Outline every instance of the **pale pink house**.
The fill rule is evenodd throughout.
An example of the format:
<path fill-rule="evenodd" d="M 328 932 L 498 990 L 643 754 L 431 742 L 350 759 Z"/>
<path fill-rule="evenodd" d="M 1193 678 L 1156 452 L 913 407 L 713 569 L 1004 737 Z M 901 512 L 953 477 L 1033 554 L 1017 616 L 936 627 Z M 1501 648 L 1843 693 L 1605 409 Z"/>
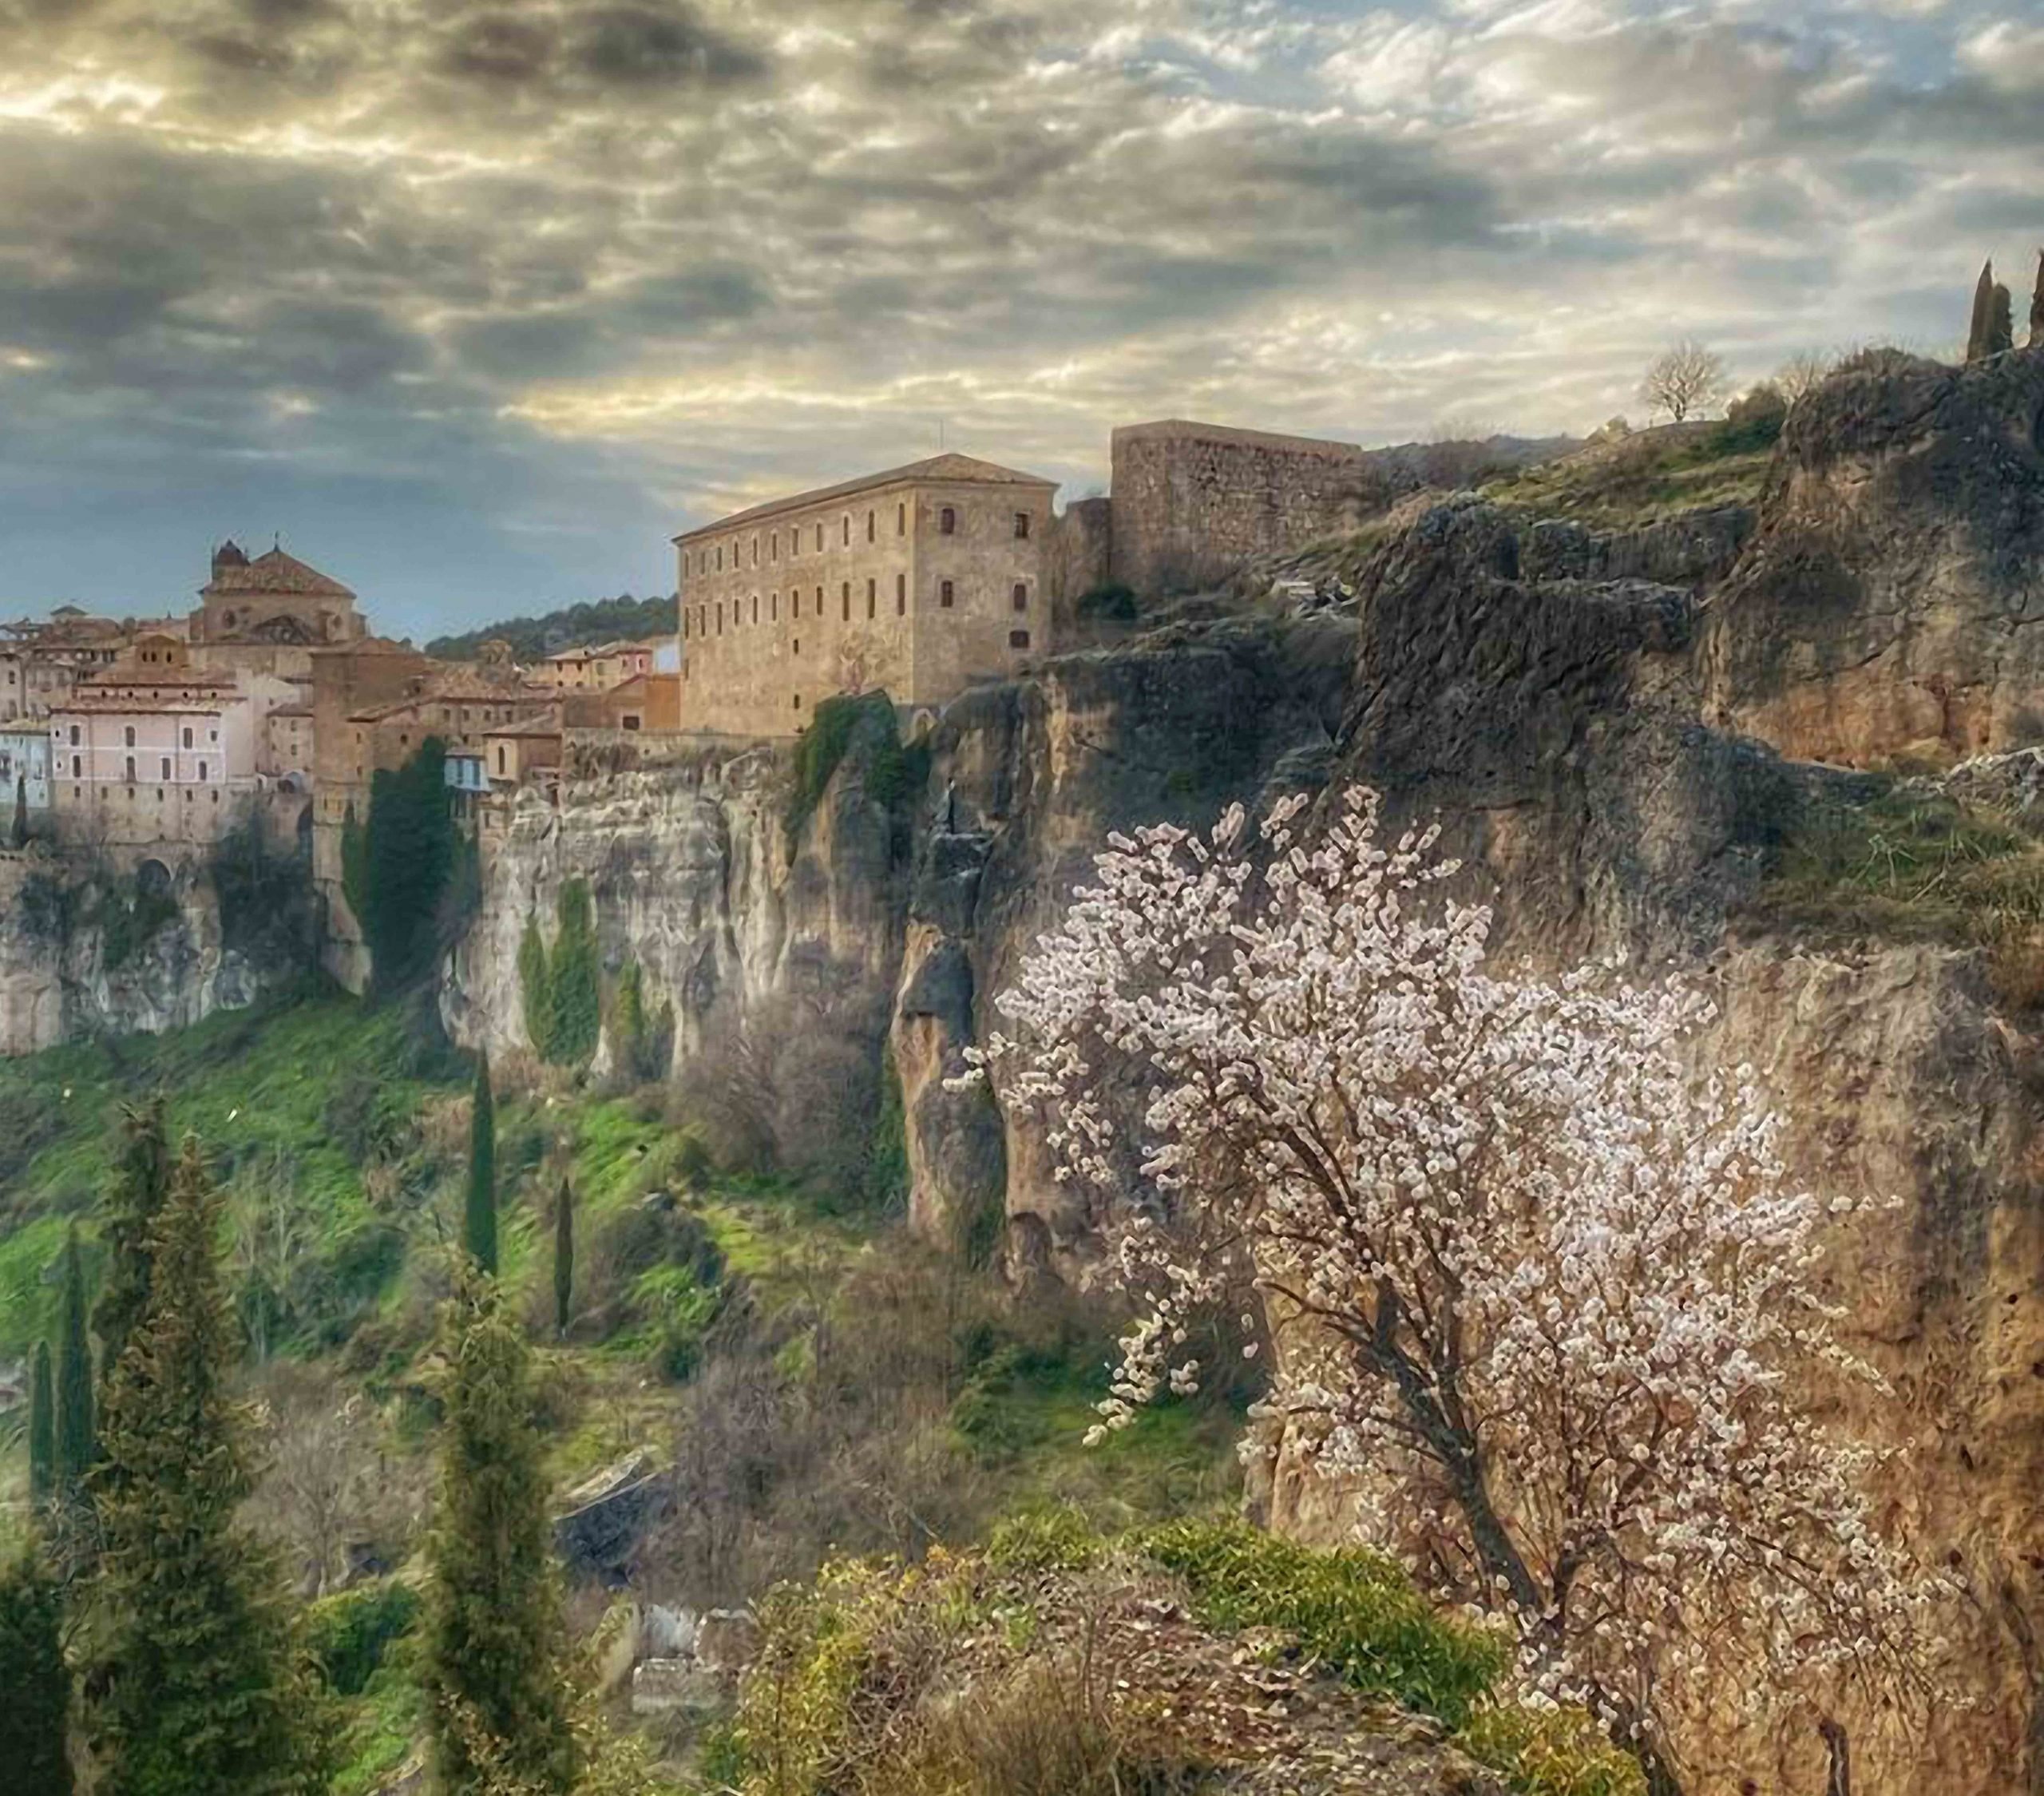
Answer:
<path fill-rule="evenodd" d="M 181 656 L 160 663 L 124 662 L 80 688 L 50 715 L 52 806 L 60 831 L 116 842 L 210 842 L 240 822 L 260 786 L 259 759 L 266 716 L 294 696 L 294 689 L 283 681 L 208 672 L 190 665 Z"/>

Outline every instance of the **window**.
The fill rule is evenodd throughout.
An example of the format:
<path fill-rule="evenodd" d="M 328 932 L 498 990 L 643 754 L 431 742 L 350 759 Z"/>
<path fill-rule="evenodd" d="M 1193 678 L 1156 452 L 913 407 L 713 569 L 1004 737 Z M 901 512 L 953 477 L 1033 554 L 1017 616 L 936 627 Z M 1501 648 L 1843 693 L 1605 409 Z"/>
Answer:
<path fill-rule="evenodd" d="M 219 739 L 219 732 L 216 728 L 208 731 L 208 740 L 216 743 Z"/>
<path fill-rule="evenodd" d="M 1017 582 L 1013 586 L 1012 591 L 1012 609 L 1017 612 L 1025 612 L 1028 608 L 1028 589 L 1025 583 Z"/>
<path fill-rule="evenodd" d="M 79 745 L 81 739 L 80 726 L 74 724 L 69 727 L 69 743 L 74 747 Z"/>
<path fill-rule="evenodd" d="M 497 771 L 499 775 L 503 775 L 506 771 L 506 748 L 501 744 L 497 747 Z"/>
<path fill-rule="evenodd" d="M 1030 643 L 1029 632 L 1025 629 L 1016 629 L 1009 632 L 1008 644 L 1012 649 L 1028 649 Z"/>
<path fill-rule="evenodd" d="M 191 728 L 188 727 L 182 731 L 182 747 L 188 751 L 193 747 L 193 732 Z M 357 732 L 357 742 L 358 746 L 360 740 L 360 734 Z"/>
<path fill-rule="evenodd" d="M 875 617 L 877 607 L 877 580 L 869 577 L 866 582 L 866 615 L 869 620 Z"/>
<path fill-rule="evenodd" d="M 753 566 L 756 567 L 759 565 L 760 557 L 760 537 L 755 533 L 751 543 L 751 562 Z"/>
<path fill-rule="evenodd" d="M 777 531 L 770 535 L 770 561 L 778 562 L 779 549 L 779 536 Z"/>
<path fill-rule="evenodd" d="M 815 590 L 815 614 L 820 621 L 824 613 L 825 590 L 820 585 Z"/>
<path fill-rule="evenodd" d="M 897 537 L 905 535 L 906 525 L 906 507 L 905 502 L 897 504 Z"/>
<path fill-rule="evenodd" d="M 844 545 L 849 545 L 851 540 L 851 518 L 848 513 L 842 517 L 842 541 Z"/>
<path fill-rule="evenodd" d="M 204 760 L 200 760 L 197 767 L 197 777 L 200 782 L 204 783 L 208 779 L 208 763 Z"/>
<path fill-rule="evenodd" d="M 820 521 L 814 526 L 814 545 L 817 551 L 821 552 L 824 546 L 824 526 Z"/>
<path fill-rule="evenodd" d="M 800 710 L 802 704 L 802 700 L 800 693 L 793 694 L 793 704 L 792 708 L 796 710 Z"/>
<path fill-rule="evenodd" d="M 722 572 L 723 565 L 723 547 L 720 544 L 715 551 L 717 571 Z"/>
<path fill-rule="evenodd" d="M 1030 514 L 1026 512 L 1019 512 L 1014 514 L 1014 536 L 1018 540 L 1028 539 L 1030 533 Z"/>
<path fill-rule="evenodd" d="M 876 538 L 876 513 L 869 509 L 866 522 L 866 538 L 868 542 L 873 542 Z"/>
<path fill-rule="evenodd" d="M 791 609 L 791 620 L 798 621 L 801 615 L 801 599 L 800 589 L 791 589 L 790 593 Z"/>
<path fill-rule="evenodd" d="M 723 633 L 724 616 L 724 605 L 720 600 L 716 605 L 716 632 L 719 636 Z"/>
<path fill-rule="evenodd" d="M 941 534 L 949 536 L 956 533 L 957 516 L 954 508 L 949 506 L 941 508 L 939 517 L 939 529 Z"/>
<path fill-rule="evenodd" d="M 778 595 L 776 592 L 770 595 L 770 621 L 778 621 Z"/>
<path fill-rule="evenodd" d="M 126 783 L 132 786 L 136 780 L 136 758 L 131 755 L 125 757 L 125 776 Z"/>
<path fill-rule="evenodd" d="M 126 726 L 124 730 L 124 746 L 133 748 L 136 744 L 136 733 L 133 726 Z"/>
<path fill-rule="evenodd" d="M 951 580 L 947 579 L 940 582 L 939 591 L 939 603 L 941 609 L 952 609 L 954 605 L 954 585 Z"/>
<path fill-rule="evenodd" d="M 844 581 L 842 587 L 841 597 L 842 621 L 849 621 L 850 617 L 851 588 L 850 581 Z"/>
<path fill-rule="evenodd" d="M 759 597 L 756 593 L 751 596 L 751 622 L 756 625 L 759 620 Z"/>
<path fill-rule="evenodd" d="M 690 636 L 691 619 L 687 609 L 684 608 L 682 613 L 682 635 L 684 640 L 689 640 Z"/>
<path fill-rule="evenodd" d="M 160 779 L 168 781 L 172 776 L 172 762 L 170 757 L 166 756 L 160 759 Z"/>
<path fill-rule="evenodd" d="M 793 654 L 798 656 L 801 654 L 801 640 L 798 637 L 793 639 Z"/>
<path fill-rule="evenodd" d="M 896 584 L 897 615 L 905 615 L 906 608 L 905 574 L 897 573 Z"/>

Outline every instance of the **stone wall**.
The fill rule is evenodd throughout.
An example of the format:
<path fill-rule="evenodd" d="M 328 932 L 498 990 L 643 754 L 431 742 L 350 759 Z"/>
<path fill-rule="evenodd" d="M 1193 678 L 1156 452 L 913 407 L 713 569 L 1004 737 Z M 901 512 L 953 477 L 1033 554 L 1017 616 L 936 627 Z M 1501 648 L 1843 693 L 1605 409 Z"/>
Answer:
<path fill-rule="evenodd" d="M 1143 593 L 1188 590 L 1217 582 L 1253 557 L 1290 552 L 1357 523 L 1365 495 L 1366 462 L 1358 446 L 1175 420 L 1119 428 L 1112 432 L 1112 578 Z"/>

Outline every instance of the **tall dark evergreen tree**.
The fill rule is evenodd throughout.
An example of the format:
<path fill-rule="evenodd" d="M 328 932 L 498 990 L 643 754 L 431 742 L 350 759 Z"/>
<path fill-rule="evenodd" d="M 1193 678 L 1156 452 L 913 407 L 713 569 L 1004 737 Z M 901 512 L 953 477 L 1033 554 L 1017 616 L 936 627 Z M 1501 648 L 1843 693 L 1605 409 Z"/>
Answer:
<path fill-rule="evenodd" d="M 2044 348 L 2044 249 L 2039 252 L 2039 267 L 2030 314 L 2028 347 L 2033 349 Z"/>
<path fill-rule="evenodd" d="M 30 1483 L 31 1502 L 39 1511 L 50 1501 L 56 1492 L 56 1440 L 54 1391 L 51 1358 L 47 1341 L 37 1342 L 32 1370 L 29 1432 Z"/>
<path fill-rule="evenodd" d="M 498 1252 L 493 1102 L 487 1053 L 478 1056 L 471 1118 L 471 1140 L 462 1243 L 469 1257 L 483 1271 L 493 1276 L 498 1270 Z"/>
<path fill-rule="evenodd" d="M 236 1516 L 251 1488 L 246 1408 L 232 1394 L 239 1345 L 216 1256 L 219 1200 L 195 1142 L 187 1140 L 151 1242 L 152 1269 L 147 1304 L 109 1380 L 102 1428 L 109 1477 L 101 1484 L 101 1596 L 107 1627 L 93 1683 L 103 1691 L 92 1717 L 100 1796 L 309 1796 L 325 1789 L 323 1711 L 311 1679 L 293 1660 L 280 1577 L 271 1552 Z"/>
<path fill-rule="evenodd" d="M 71 1685 L 62 1644 L 62 1592 L 56 1576 L 38 1554 L 30 1548 L 0 1568 L 0 1782 L 14 1796 L 70 1796 L 73 1786 L 67 1745 Z"/>
<path fill-rule="evenodd" d="M 109 1380 L 146 1306 L 149 1291 L 153 1233 L 169 1189 L 172 1164 L 164 1100 L 160 1095 L 125 1112 L 116 1181 L 102 1209 L 101 1233 L 108 1255 L 92 1320 L 101 1343 L 102 1384 Z"/>
<path fill-rule="evenodd" d="M 445 745 L 438 738 L 429 738 L 401 768 L 375 772 L 361 858 L 361 905 L 357 914 L 372 956 L 374 982 L 384 992 L 401 989 L 433 969 L 441 943 L 442 907 L 457 864 L 458 837 L 444 782 Z"/>
<path fill-rule="evenodd" d="M 529 916 L 521 941 L 517 962 L 520 981 L 523 1019 L 529 1045 L 543 1059 L 548 1058 L 551 1018 L 549 958 L 537 914 Z"/>
<path fill-rule="evenodd" d="M 574 1262 L 574 1225 L 572 1192 L 567 1178 L 562 1177 L 556 1202 L 553 1271 L 553 1283 L 557 1333 L 562 1337 L 567 1334 L 572 1315 Z"/>
<path fill-rule="evenodd" d="M 26 846 L 29 839 L 29 817 L 26 774 L 18 775 L 12 837 L 13 846 L 18 849 Z"/>
<path fill-rule="evenodd" d="M 585 882 L 575 878 L 563 884 L 557 902 L 558 930 L 551 954 L 548 978 L 549 1015 L 546 1058 L 557 1065 L 580 1067 L 596 1053 L 600 1028 L 600 961 L 590 890 Z"/>
<path fill-rule="evenodd" d="M 82 1497 L 84 1481 L 96 1458 L 94 1369 L 89 1335 L 83 1266 L 76 1226 L 68 1232 L 64 1255 L 55 1387 L 56 1479 L 60 1494 L 69 1502 Z"/>
<path fill-rule="evenodd" d="M 442 1790 L 451 1796 L 483 1796 L 498 1785 L 537 1793 L 565 1793 L 574 1788 L 577 1765 L 558 1578 L 549 1554 L 549 1523 L 541 1440 L 533 1422 L 529 1353 L 521 1330 L 505 1312 L 493 1282 L 464 1268 L 450 1306 L 440 1485 L 430 1558 L 424 1666 Z"/>

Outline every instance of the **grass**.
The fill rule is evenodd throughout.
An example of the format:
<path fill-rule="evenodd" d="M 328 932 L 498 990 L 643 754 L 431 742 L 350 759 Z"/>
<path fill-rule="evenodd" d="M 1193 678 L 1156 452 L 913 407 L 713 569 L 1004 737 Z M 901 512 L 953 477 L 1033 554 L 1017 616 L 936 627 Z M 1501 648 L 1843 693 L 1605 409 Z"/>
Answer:
<path fill-rule="evenodd" d="M 382 1224 L 364 1188 L 362 1162 L 376 1144 L 395 1140 L 422 1104 L 459 1088 L 459 1068 L 451 1057 L 417 1046 L 402 1013 L 321 991 L 214 1017 L 166 1035 L 74 1043 L 0 1065 L 0 1179 L 6 1192 L 0 1223 L 0 1354 L 19 1354 L 50 1324 L 55 1293 L 44 1275 L 61 1240 L 61 1216 L 88 1215 L 113 1176 L 121 1108 L 158 1091 L 166 1095 L 173 1136 L 192 1132 L 203 1140 L 220 1179 L 283 1168 L 295 1198 L 317 1227 L 314 1255 L 341 1263 L 360 1260 L 379 1281 L 389 1271 L 363 1237 Z"/>
<path fill-rule="evenodd" d="M 1757 503 L 1773 454 L 1773 436 L 1765 429 L 1725 423 L 1703 430 L 1648 434 L 1522 470 L 1482 488 L 1483 495 L 1507 509 L 1533 517 L 1563 517 L 1599 529 L 1631 528 L 1682 512 L 1711 506 Z"/>
<path fill-rule="evenodd" d="M 1780 846 L 1754 909 L 1769 922 L 1828 937 L 1935 942 L 1979 950 L 1995 997 L 2012 1010 L 2030 1010 L 2044 1004 L 2044 842 L 1991 807 L 1967 803 L 1912 783 L 1872 777 L 1843 795 L 1811 801 Z"/>

